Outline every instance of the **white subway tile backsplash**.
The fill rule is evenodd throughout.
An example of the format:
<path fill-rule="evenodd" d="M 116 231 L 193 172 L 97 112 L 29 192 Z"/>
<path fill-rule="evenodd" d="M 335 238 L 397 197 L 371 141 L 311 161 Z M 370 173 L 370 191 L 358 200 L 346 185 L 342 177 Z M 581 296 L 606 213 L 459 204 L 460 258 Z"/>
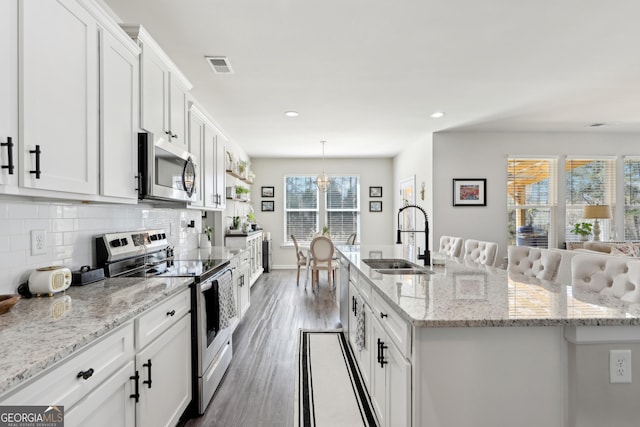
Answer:
<path fill-rule="evenodd" d="M 147 204 L 131 205 L 98 205 L 43 201 L 30 201 L 17 198 L 10 198 L 6 200 L 0 200 L 0 279 L 0 293 L 14 293 L 19 283 L 27 280 L 30 273 L 36 268 L 51 265 L 63 265 L 75 270 L 84 265 L 95 266 L 94 239 L 97 235 L 108 232 L 140 230 L 146 228 L 164 228 L 169 236 L 169 244 L 188 249 L 198 248 L 198 238 L 202 225 L 201 213 L 197 210 L 162 208 Z M 44 229 L 47 233 L 47 254 L 32 256 L 30 252 L 30 231 L 34 229 Z M 196 223 L 194 228 L 185 227 L 192 220 Z M 174 235 L 169 234 L 170 229 L 174 229 Z"/>

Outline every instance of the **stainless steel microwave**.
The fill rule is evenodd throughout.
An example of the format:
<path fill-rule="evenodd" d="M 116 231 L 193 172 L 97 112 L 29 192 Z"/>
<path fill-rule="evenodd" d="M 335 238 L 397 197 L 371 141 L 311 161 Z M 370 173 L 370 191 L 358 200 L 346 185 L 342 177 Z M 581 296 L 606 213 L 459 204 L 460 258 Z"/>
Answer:
<path fill-rule="evenodd" d="M 197 180 L 196 173 L 197 160 L 192 154 L 169 142 L 161 140 L 154 143 L 153 133 L 138 133 L 138 155 L 139 175 L 138 196 L 140 200 L 145 199 L 171 201 L 194 201 Z"/>

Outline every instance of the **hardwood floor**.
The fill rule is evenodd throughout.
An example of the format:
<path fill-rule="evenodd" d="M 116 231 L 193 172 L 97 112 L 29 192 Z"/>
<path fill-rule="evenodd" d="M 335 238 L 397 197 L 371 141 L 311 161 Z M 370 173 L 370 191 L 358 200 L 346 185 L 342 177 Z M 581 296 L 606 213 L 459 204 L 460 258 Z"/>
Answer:
<path fill-rule="evenodd" d="M 319 292 L 312 294 L 310 283 L 305 290 L 302 273 L 300 286 L 296 287 L 296 270 L 272 270 L 272 272 L 263 274 L 251 289 L 251 307 L 233 335 L 233 359 L 224 379 L 203 416 L 186 421 L 184 425 L 188 427 L 211 426 L 229 427 L 264 426 L 293 426 L 297 336 L 298 329 L 335 329 L 341 327 L 335 292 L 328 289 L 325 275 L 321 276 Z"/>

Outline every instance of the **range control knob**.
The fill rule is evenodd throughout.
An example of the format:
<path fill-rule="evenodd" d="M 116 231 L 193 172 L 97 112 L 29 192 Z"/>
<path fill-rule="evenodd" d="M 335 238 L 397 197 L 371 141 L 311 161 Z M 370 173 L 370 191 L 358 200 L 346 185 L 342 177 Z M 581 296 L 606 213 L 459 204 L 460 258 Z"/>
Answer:
<path fill-rule="evenodd" d="M 154 234 L 152 235 L 150 235 L 150 240 L 152 241 L 156 241 L 158 239 L 158 235 Z"/>
<path fill-rule="evenodd" d="M 115 239 L 109 242 L 109 243 L 111 247 L 117 247 L 121 246 L 121 242 L 120 239 Z"/>
<path fill-rule="evenodd" d="M 124 246 L 128 245 L 128 239 L 126 238 L 122 238 L 121 240 L 120 238 L 121 245 Z"/>

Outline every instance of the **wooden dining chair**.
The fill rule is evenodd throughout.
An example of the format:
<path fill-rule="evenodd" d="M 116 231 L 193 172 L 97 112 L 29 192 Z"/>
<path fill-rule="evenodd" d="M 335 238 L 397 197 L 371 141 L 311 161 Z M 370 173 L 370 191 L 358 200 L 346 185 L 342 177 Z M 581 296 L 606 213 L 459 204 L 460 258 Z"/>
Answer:
<path fill-rule="evenodd" d="M 291 238 L 294 244 L 296 253 L 297 263 L 297 286 L 299 286 L 299 283 L 300 269 L 302 266 L 306 267 L 309 265 L 308 262 L 306 255 L 300 250 L 297 240 L 294 235 L 291 235 Z"/>
<path fill-rule="evenodd" d="M 347 238 L 346 243 L 348 245 L 355 245 L 356 241 L 357 233 L 353 233 Z"/>
<path fill-rule="evenodd" d="M 311 258 L 312 282 L 312 290 L 314 290 L 317 282 L 319 287 L 319 272 L 325 269 L 328 273 L 328 283 L 329 289 L 333 288 L 333 282 L 335 279 L 335 271 L 337 268 L 337 264 L 334 259 L 334 245 L 331 239 L 325 236 L 318 236 L 313 239 L 310 246 Z"/>

